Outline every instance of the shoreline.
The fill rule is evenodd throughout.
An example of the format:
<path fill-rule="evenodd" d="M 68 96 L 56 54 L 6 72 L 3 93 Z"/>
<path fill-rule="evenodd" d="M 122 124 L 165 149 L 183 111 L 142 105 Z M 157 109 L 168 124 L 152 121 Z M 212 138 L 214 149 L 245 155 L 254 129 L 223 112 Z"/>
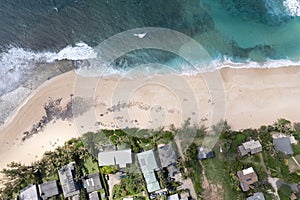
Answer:
<path fill-rule="evenodd" d="M 149 127 L 160 124 L 151 118 L 164 116 L 161 121 L 162 125 L 171 123 L 179 127 L 185 114 L 190 115 L 193 107 L 184 106 L 192 103 L 185 88 L 172 93 L 171 89 L 176 88 L 168 88 L 164 81 L 169 80 L 176 85 L 180 77 L 189 84 L 194 94 L 200 109 L 197 116 L 199 121 L 204 117 L 211 118 L 212 104 L 210 94 L 202 74 L 193 76 L 175 75 L 164 75 L 149 77 L 151 85 L 144 80 L 119 79 L 115 76 L 105 77 L 97 82 L 98 88 L 94 91 L 99 102 L 95 107 L 95 120 L 101 122 L 100 128 L 120 128 L 124 125 L 135 127 Z M 297 110 L 297 101 L 300 97 L 300 82 L 298 78 L 300 74 L 300 67 L 289 67 L 283 66 L 279 68 L 244 69 L 223 68 L 219 70 L 225 94 L 225 109 L 224 116 L 233 130 L 252 128 L 257 128 L 262 125 L 272 123 L 279 118 L 286 118 L 294 122 L 300 121 L 300 114 Z M 34 135 L 21 144 L 20 139 L 25 131 L 40 119 L 44 114 L 43 106 L 49 97 L 56 98 L 62 98 L 65 104 L 74 90 L 74 84 L 77 79 L 75 72 L 71 71 L 48 80 L 35 90 L 31 94 L 12 114 L 0 130 L 0 158 L 0 170 L 12 161 L 19 161 L 25 164 L 29 164 L 40 157 L 47 150 L 54 150 L 54 146 L 49 145 L 49 141 L 59 141 L 60 146 L 67 140 L 80 135 L 80 126 L 73 122 L 58 120 L 54 123 L 48 123 L 40 133 Z M 107 109 L 116 104 L 117 100 L 131 103 L 124 110 L 128 113 L 123 114 L 124 108 L 120 108 L 107 113 Z M 130 93 L 126 93 L 123 89 L 134 88 Z M 164 112 L 160 112 L 158 105 L 162 105 Z M 38 153 L 28 155 L 32 150 Z M 127 114 L 131 121 L 126 119 Z M 108 114 L 100 116 L 103 112 Z"/>
<path fill-rule="evenodd" d="M 30 93 L 27 98 L 23 100 L 21 104 L 16 107 L 9 115 L 5 120 L 3 124 L 0 125 L 0 131 L 1 133 L 1 130 L 6 128 L 14 119 L 19 113 L 20 110 L 25 106 L 27 102 L 37 94 L 40 89 L 40 88 L 45 87 L 50 84 L 57 79 L 61 78 L 61 75 L 67 74 L 71 74 L 72 72 L 73 71 L 69 71 L 52 78 L 46 81 L 38 87 L 30 92 Z M 1 134 L 0 133 L 0 138 L 1 138 Z"/>

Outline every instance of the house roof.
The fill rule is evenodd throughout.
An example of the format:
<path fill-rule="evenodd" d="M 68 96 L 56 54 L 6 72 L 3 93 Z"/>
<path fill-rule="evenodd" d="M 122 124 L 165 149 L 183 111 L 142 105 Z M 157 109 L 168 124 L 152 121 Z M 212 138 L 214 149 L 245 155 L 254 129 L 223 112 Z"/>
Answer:
<path fill-rule="evenodd" d="M 173 176 L 178 173 L 180 173 L 180 171 L 177 166 L 176 164 L 172 164 L 174 165 L 169 165 L 167 168 L 169 176 Z"/>
<path fill-rule="evenodd" d="M 54 181 L 50 181 L 45 183 L 39 184 L 39 186 L 40 194 L 43 199 L 47 199 L 48 198 L 59 194 L 59 190 L 58 187 L 57 182 L 55 179 Z"/>
<path fill-rule="evenodd" d="M 198 151 L 197 158 L 201 160 L 214 157 L 215 155 L 213 151 L 204 147 L 197 147 L 197 153 Z"/>
<path fill-rule="evenodd" d="M 254 195 L 250 197 L 249 197 L 245 200 L 265 200 L 263 193 L 259 192 L 260 193 L 254 193 Z"/>
<path fill-rule="evenodd" d="M 39 200 L 39 196 L 37 188 L 37 185 L 33 185 L 31 184 L 29 185 L 25 188 L 20 191 L 20 194 L 19 199 L 22 200 Z"/>
<path fill-rule="evenodd" d="M 144 173 L 144 177 L 146 182 L 149 183 L 157 181 L 154 171 L 152 172 Z"/>
<path fill-rule="evenodd" d="M 160 189 L 160 186 L 155 175 L 154 169 L 155 170 L 159 168 L 157 161 L 156 155 L 154 151 L 152 150 L 150 150 L 145 152 L 139 153 L 137 155 L 140 166 L 141 169 L 146 182 L 148 192 L 153 192 Z"/>
<path fill-rule="evenodd" d="M 102 189 L 102 185 L 100 180 L 100 176 L 98 172 L 96 173 L 90 174 L 86 176 L 83 180 L 84 187 L 85 187 L 88 193 L 96 191 L 100 189 Z"/>
<path fill-rule="evenodd" d="M 282 137 L 278 138 L 274 138 L 273 140 L 274 146 L 276 150 L 285 154 L 292 155 L 294 153 L 292 147 L 290 140 L 290 138 L 288 137 Z"/>
<path fill-rule="evenodd" d="M 91 192 L 93 193 L 89 193 L 89 200 L 100 200 L 98 193 L 99 192 Z"/>
<path fill-rule="evenodd" d="M 139 153 L 137 155 L 138 159 L 141 169 L 143 173 L 148 172 L 152 172 L 157 169 L 159 168 L 157 161 L 156 155 L 154 151 L 152 150 L 150 150 L 145 152 Z"/>
<path fill-rule="evenodd" d="M 250 149 L 261 148 L 262 147 L 259 141 L 258 140 L 254 141 L 256 140 L 252 140 L 248 141 L 242 144 L 243 145 L 245 149 L 249 149 L 252 150 Z"/>
<path fill-rule="evenodd" d="M 160 189 L 160 186 L 155 175 L 154 171 L 150 172 L 147 172 L 143 174 L 146 182 L 148 192 L 152 192 Z"/>
<path fill-rule="evenodd" d="M 167 200 L 179 200 L 179 195 L 177 193 L 169 196 L 168 196 Z"/>
<path fill-rule="evenodd" d="M 156 182 L 148 183 L 147 184 L 147 191 L 150 193 L 156 191 L 160 189 L 160 185 L 159 185 L 158 181 L 154 181 Z"/>
<path fill-rule="evenodd" d="M 58 172 L 63 191 L 63 194 L 65 198 L 79 194 L 78 186 L 75 180 L 74 181 L 75 173 L 73 163 L 71 163 L 61 168 Z"/>
<path fill-rule="evenodd" d="M 246 150 L 244 146 L 243 145 L 239 145 L 241 146 L 238 146 L 238 150 L 241 155 L 242 156 L 247 155 L 250 151 L 251 150 Z"/>
<path fill-rule="evenodd" d="M 254 169 L 251 167 L 248 168 L 243 170 L 242 171 L 244 176 L 251 173 L 254 173 Z"/>
<path fill-rule="evenodd" d="M 162 167 L 166 167 L 177 162 L 177 155 L 175 151 L 174 150 L 172 143 L 168 144 L 158 148 L 158 153 L 160 161 Z"/>
<path fill-rule="evenodd" d="M 126 167 L 126 164 L 131 164 L 132 162 L 132 156 L 131 149 L 129 149 L 125 150 L 111 151 L 105 152 L 101 152 L 98 154 L 98 158 L 99 166 L 103 166 L 118 165 L 122 168 Z"/>
<path fill-rule="evenodd" d="M 250 185 L 258 181 L 258 178 L 256 173 L 253 169 L 252 167 L 245 169 L 241 171 L 238 171 L 237 174 L 240 184 L 241 187 L 243 191 L 248 191 L 250 189 Z"/>

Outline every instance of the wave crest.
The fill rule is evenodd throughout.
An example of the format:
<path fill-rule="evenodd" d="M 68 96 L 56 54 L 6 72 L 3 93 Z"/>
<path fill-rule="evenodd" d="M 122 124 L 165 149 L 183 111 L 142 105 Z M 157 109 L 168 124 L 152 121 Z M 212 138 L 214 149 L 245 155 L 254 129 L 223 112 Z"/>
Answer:
<path fill-rule="evenodd" d="M 292 16 L 298 16 L 299 18 L 300 14 L 300 1 L 298 0 L 285 0 L 283 3 L 283 4 L 285 7 L 288 13 Z"/>

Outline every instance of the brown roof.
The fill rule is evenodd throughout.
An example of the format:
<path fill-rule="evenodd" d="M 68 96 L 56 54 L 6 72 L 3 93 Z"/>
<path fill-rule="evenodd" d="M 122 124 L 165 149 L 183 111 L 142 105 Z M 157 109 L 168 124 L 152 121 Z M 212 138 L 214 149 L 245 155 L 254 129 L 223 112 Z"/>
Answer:
<path fill-rule="evenodd" d="M 256 173 L 251 166 L 250 168 L 240 171 L 237 172 L 237 175 L 240 182 L 240 185 L 243 191 L 248 191 L 250 189 L 250 185 L 251 185 L 257 182 L 258 181 L 258 177 Z"/>

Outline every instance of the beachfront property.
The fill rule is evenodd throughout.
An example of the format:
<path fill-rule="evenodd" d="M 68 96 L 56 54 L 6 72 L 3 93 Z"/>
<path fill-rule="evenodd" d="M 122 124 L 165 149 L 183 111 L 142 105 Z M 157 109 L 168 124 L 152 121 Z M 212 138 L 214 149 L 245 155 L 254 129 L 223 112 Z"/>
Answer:
<path fill-rule="evenodd" d="M 251 154 L 253 155 L 254 154 L 258 153 L 262 151 L 262 146 L 258 140 L 252 140 L 242 143 L 242 145 L 238 146 L 238 151 L 239 155 L 244 156 L 250 153 Z"/>
<path fill-rule="evenodd" d="M 39 194 L 38 191 L 37 185 L 29 184 L 31 185 L 29 185 L 25 188 L 20 191 L 20 194 L 18 199 L 21 200 L 40 200 Z"/>
<path fill-rule="evenodd" d="M 170 165 L 172 165 L 176 164 L 177 160 L 177 154 L 174 150 L 173 144 L 171 143 L 160 147 L 157 149 L 159 158 L 160 159 L 160 163 L 162 168 L 167 167 Z"/>
<path fill-rule="evenodd" d="M 212 150 L 205 147 L 200 146 L 202 147 L 197 147 L 197 157 L 200 161 L 201 160 L 212 158 L 216 155 L 215 154 Z"/>
<path fill-rule="evenodd" d="M 181 171 L 177 168 L 177 160 L 178 158 L 177 153 L 174 149 L 173 143 L 171 143 L 166 145 L 165 145 L 158 148 L 158 155 L 160 160 L 160 164 L 162 168 L 167 168 L 168 172 L 169 172 L 169 176 L 173 176 Z"/>
<path fill-rule="evenodd" d="M 252 167 L 250 167 L 241 171 L 238 171 L 237 174 L 240 184 L 241 187 L 244 192 L 249 190 L 252 184 L 256 183 L 258 181 L 258 177 L 256 173 Z"/>
<path fill-rule="evenodd" d="M 132 162 L 132 154 L 131 149 L 126 149 L 126 150 L 108 151 L 104 152 L 100 152 L 98 155 L 98 162 L 100 167 L 103 166 L 108 166 L 117 165 L 121 168 L 125 168 L 127 164 L 131 164 Z"/>
<path fill-rule="evenodd" d="M 38 188 L 39 188 L 41 198 L 43 199 L 47 199 L 49 198 L 57 195 L 60 194 L 57 182 L 55 179 L 54 181 L 50 181 L 45 183 L 39 184 Z"/>
<path fill-rule="evenodd" d="M 161 189 L 158 181 L 156 177 L 155 171 L 159 169 L 159 166 L 157 160 L 156 154 L 153 150 L 149 150 L 149 151 L 138 153 L 137 156 L 141 170 L 143 174 L 145 181 L 146 181 L 147 191 L 150 193 L 158 190 Z"/>
<path fill-rule="evenodd" d="M 103 188 L 101 182 L 100 178 L 100 174 L 98 172 L 96 173 L 90 174 L 84 177 L 83 178 L 82 180 L 84 188 L 86 188 L 86 191 L 89 193 L 96 191 L 97 191 Z"/>
<path fill-rule="evenodd" d="M 292 155 L 294 154 L 293 149 L 291 144 L 291 140 L 290 137 L 280 133 L 281 134 L 274 134 L 272 135 L 274 147 L 276 151 L 280 152 L 286 155 Z"/>
<path fill-rule="evenodd" d="M 69 163 L 69 164 L 63 167 L 59 170 L 58 171 L 60 182 L 62 186 L 63 194 L 65 198 L 75 196 L 79 194 L 79 185 L 75 180 L 75 176 L 74 163 Z"/>
<path fill-rule="evenodd" d="M 258 193 L 254 193 L 253 196 L 248 197 L 246 200 L 265 200 L 263 193 L 259 192 Z"/>

